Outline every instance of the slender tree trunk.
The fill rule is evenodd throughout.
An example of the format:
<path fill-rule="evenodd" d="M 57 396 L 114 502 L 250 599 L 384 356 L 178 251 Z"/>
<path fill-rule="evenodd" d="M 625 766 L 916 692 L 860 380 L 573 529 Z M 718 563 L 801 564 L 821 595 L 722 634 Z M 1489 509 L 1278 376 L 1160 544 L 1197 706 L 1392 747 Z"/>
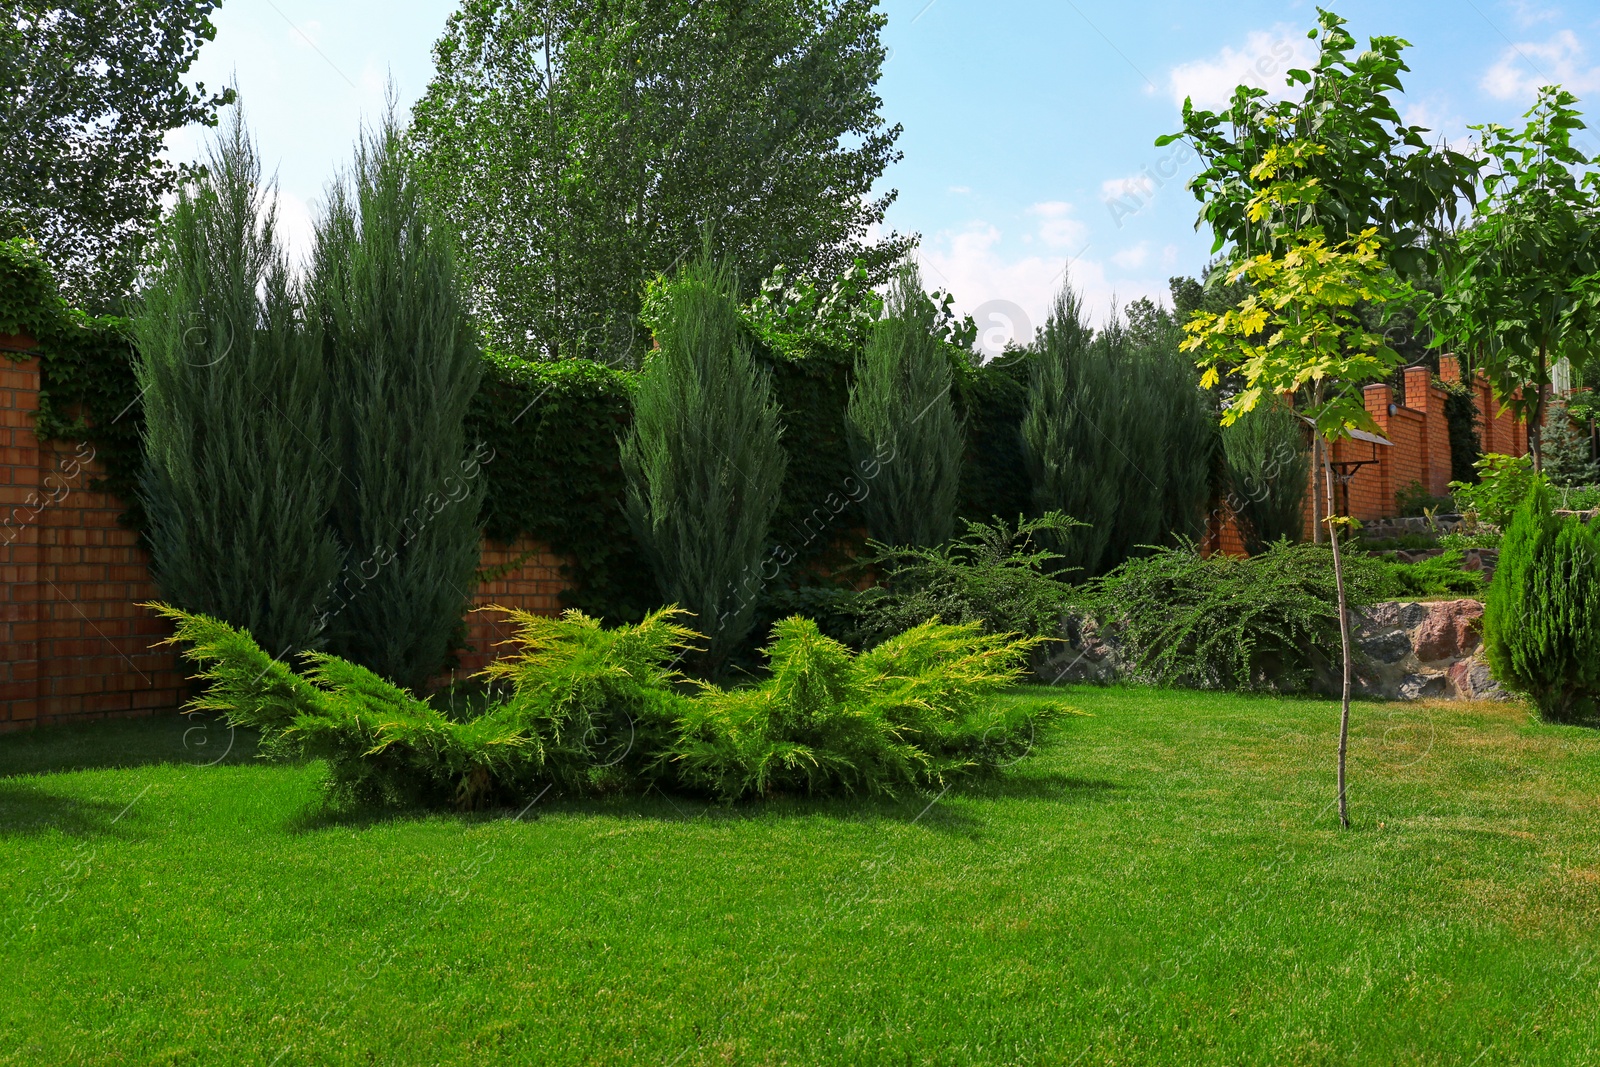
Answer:
<path fill-rule="evenodd" d="M 1325 481 L 1328 501 L 1329 531 L 1335 576 L 1341 640 L 1342 666 L 1342 695 L 1337 767 L 1338 809 L 1341 827 L 1349 829 L 1349 822 L 1346 789 L 1346 760 L 1348 748 L 1352 676 L 1349 620 L 1338 532 L 1338 527 L 1331 521 L 1336 513 L 1334 498 L 1334 482 L 1330 448 L 1324 447 Z"/>
<path fill-rule="evenodd" d="M 1532 456 L 1535 474 L 1542 474 L 1542 425 L 1546 403 L 1544 387 L 1541 383 L 1536 388 L 1534 403 L 1527 428 L 1529 450 Z M 1542 344 L 1539 350 L 1535 381 L 1542 383 L 1546 375 L 1547 355 L 1546 349 Z"/>
<path fill-rule="evenodd" d="M 1313 512 L 1313 543 L 1320 544 L 1322 540 L 1323 511 L 1316 485 L 1317 475 L 1323 468 L 1323 443 L 1320 435 L 1313 432 L 1312 449 L 1312 482 L 1310 495 Z"/>

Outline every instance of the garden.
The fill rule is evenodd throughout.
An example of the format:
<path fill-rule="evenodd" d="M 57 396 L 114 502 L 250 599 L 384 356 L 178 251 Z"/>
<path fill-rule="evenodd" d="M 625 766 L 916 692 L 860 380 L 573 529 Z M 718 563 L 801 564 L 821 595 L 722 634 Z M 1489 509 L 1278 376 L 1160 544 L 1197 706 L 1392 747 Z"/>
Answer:
<path fill-rule="evenodd" d="M 919 266 L 915 238 L 880 230 L 892 195 L 872 197 L 901 131 L 880 115 L 884 17 L 871 3 L 642 4 L 596 13 L 577 3 L 466 5 L 446 23 L 428 92 L 363 129 L 296 261 L 239 94 L 180 80 L 212 29 L 209 2 L 129 14 L 21 9 L 4 30 L 37 79 L 73 70 L 0 164 L 0 364 L 37 374 L 10 451 L 77 448 L 85 481 L 4 502 L 4 701 L 28 702 L 0 737 L 0 884 L 5 894 L 1 1063 L 1581 1063 L 1600 1055 L 1600 478 L 1594 420 L 1600 416 L 1600 168 L 1578 148 L 1579 100 L 1549 85 L 1518 130 L 1486 123 L 1462 152 L 1401 119 L 1405 40 L 1356 37 L 1319 8 L 1309 69 L 1288 71 L 1288 95 L 1242 85 L 1218 113 L 1186 101 L 1175 133 L 1201 160 L 1190 188 L 1215 247 L 1204 269 L 1095 323 L 1069 269 L 1042 328 L 994 355 Z M 160 632 L 137 653 L 182 658 L 183 704 L 93 721 L 41 696 L 50 618 L 15 591 L 31 582 L 106 637 L 117 596 Z M 93 492 L 115 503 L 138 567 L 92 597 L 51 546 L 112 543 L 64 521 Z M 553 610 L 495 598 L 546 557 L 560 576 Z M 167 163 L 159 135 L 192 124 L 213 127 L 203 165 Z M 148 128 L 104 142 L 93 118 L 109 106 Z M 1433 451 L 1392 433 L 1403 408 Z M 93 46 L 105 62 L 50 67 Z"/>

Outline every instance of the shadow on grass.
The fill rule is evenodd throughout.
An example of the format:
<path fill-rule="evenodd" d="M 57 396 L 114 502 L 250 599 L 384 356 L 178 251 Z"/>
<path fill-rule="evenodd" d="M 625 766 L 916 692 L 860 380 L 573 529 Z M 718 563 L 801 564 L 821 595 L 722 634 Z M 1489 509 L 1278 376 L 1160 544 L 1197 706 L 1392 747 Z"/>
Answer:
<path fill-rule="evenodd" d="M 197 715 L 165 712 L 146 718 L 101 720 L 88 723 L 52 726 L 0 735 L 0 779 L 23 775 L 46 775 L 98 769 L 123 769 L 164 764 L 195 766 L 232 765 L 251 761 L 257 753 L 258 738 L 252 731 L 234 730 L 221 721 Z"/>
<path fill-rule="evenodd" d="M 365 828 L 384 824 L 442 818 L 469 825 L 506 820 L 533 822 L 545 817 L 643 819 L 672 823 L 738 823 L 801 819 L 821 819 L 844 823 L 920 825 L 941 832 L 971 835 L 986 821 L 967 807 L 950 803 L 961 800 L 1024 799 L 1073 804 L 1102 800 L 1121 787 L 1115 782 L 1047 773 L 978 777 L 955 782 L 948 790 L 930 790 L 893 796 L 853 796 L 828 798 L 782 795 L 728 804 L 690 795 L 670 794 L 651 787 L 644 793 L 603 797 L 566 796 L 553 789 L 533 801 L 484 811 L 461 812 L 445 808 L 348 803 L 329 798 L 292 819 L 285 829 L 293 833 L 311 833 L 330 828 Z"/>
<path fill-rule="evenodd" d="M 86 838 L 91 837 L 125 836 L 119 823 L 122 816 L 139 798 L 137 791 L 126 800 L 105 800 L 64 797 L 53 791 L 44 783 L 0 780 L 0 839 L 40 835 L 53 831 L 72 837 Z"/>

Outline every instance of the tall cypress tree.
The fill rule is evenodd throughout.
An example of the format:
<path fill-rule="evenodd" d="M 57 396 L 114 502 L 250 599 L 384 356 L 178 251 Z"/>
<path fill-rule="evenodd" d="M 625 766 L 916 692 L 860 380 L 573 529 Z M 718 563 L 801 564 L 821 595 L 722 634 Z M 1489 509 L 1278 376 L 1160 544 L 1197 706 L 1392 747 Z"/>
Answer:
<path fill-rule="evenodd" d="M 211 150 L 206 172 L 181 190 L 163 230 L 156 268 L 134 321 L 140 355 L 136 373 L 144 396 L 146 465 L 140 481 L 155 580 L 164 600 L 187 611 L 209 614 L 247 630 L 276 656 L 296 653 L 316 643 L 316 620 L 339 567 L 338 546 L 326 518 L 339 476 L 333 466 L 324 400 L 325 378 L 319 350 L 302 322 L 301 303 L 279 238 L 272 183 L 262 181 L 259 162 L 238 109 Z"/>
<path fill-rule="evenodd" d="M 344 549 L 343 568 L 327 618 L 331 649 L 403 685 L 416 688 L 441 669 L 472 592 L 481 536 L 478 521 L 483 489 L 474 459 L 469 459 L 464 420 L 480 377 L 481 357 L 458 280 L 452 237 L 430 213 L 392 111 L 357 147 L 353 169 L 330 189 L 328 206 L 317 232 L 311 286 L 337 419 L 336 452 L 342 477 L 332 516 Z"/>
<path fill-rule="evenodd" d="M 951 395 L 952 365 L 944 344 L 934 333 L 936 309 L 923 290 L 917 267 L 907 262 L 898 269 L 889 294 L 886 317 L 877 323 L 857 363 L 846 416 L 851 457 L 858 471 L 875 470 L 861 505 L 870 535 L 888 544 L 934 547 L 948 540 L 954 528 L 964 442 Z"/>
<path fill-rule="evenodd" d="M 755 365 L 738 311 L 732 277 L 707 257 L 679 272 L 665 293 L 665 314 L 655 336 L 659 346 L 639 375 L 632 432 L 622 449 L 629 519 L 654 570 L 663 596 L 695 614 L 697 628 L 709 639 L 703 666 L 715 673 L 750 632 L 762 579 L 760 571 L 768 529 L 779 498 L 786 462 L 780 442 L 779 414 L 768 378 Z"/>
<path fill-rule="evenodd" d="M 1081 576 L 1096 574 L 1110 544 L 1126 466 L 1100 423 L 1115 431 L 1118 412 L 1095 407 L 1113 394 L 1115 382 L 1103 348 L 1095 352 L 1094 335 L 1084 316 L 1081 301 L 1068 280 L 1062 287 L 1037 342 L 1038 350 L 1031 366 L 1028 410 L 1021 427 L 1037 513 L 1059 510 L 1088 525 L 1074 530 L 1056 547 L 1063 557 L 1063 566 L 1078 568 Z"/>

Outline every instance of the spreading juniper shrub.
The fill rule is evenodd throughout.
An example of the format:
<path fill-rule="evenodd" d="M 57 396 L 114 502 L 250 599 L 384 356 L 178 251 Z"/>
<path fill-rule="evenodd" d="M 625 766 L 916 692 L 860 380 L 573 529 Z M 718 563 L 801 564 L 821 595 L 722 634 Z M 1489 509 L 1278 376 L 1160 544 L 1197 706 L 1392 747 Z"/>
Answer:
<path fill-rule="evenodd" d="M 1339 630 L 1331 552 L 1324 546 L 1279 540 L 1255 557 L 1203 556 L 1192 543 L 1128 561 L 1090 585 L 1090 600 L 1097 615 L 1118 637 L 1136 674 L 1154 683 L 1202 688 L 1293 691 L 1306 687 L 1318 657 L 1332 661 L 1339 655 Z M 1352 554 L 1345 562 L 1348 595 L 1352 607 L 1377 600 L 1391 592 L 1392 582 L 1381 561 Z"/>

